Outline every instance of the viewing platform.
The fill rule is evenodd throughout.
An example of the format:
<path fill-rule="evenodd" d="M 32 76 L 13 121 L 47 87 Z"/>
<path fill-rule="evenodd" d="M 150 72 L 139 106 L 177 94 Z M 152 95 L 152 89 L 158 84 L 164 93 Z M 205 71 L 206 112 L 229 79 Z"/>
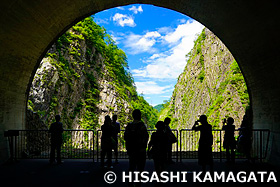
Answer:
<path fill-rule="evenodd" d="M 100 162 L 93 162 L 89 159 L 64 159 L 62 165 L 50 165 L 48 159 L 23 159 L 13 163 L 2 165 L 0 171 L 0 179 L 5 186 L 23 186 L 58 187 L 98 186 L 96 187 L 115 186 L 127 186 L 127 184 L 122 182 L 122 173 L 128 170 L 128 159 L 119 160 L 119 164 L 113 164 L 113 168 L 109 170 L 100 167 Z M 214 162 L 214 172 L 220 173 L 225 172 L 225 181 L 228 173 L 231 172 L 236 176 L 237 173 L 241 171 L 245 172 L 247 180 L 250 172 L 254 172 L 256 175 L 259 183 L 261 180 L 261 176 L 256 174 L 259 171 L 273 172 L 277 180 L 280 180 L 280 169 L 265 163 L 256 162 L 254 163 L 249 163 L 244 160 L 237 160 L 235 164 L 227 164 L 224 159 L 222 161 L 215 159 Z M 202 183 L 197 179 L 195 183 L 193 178 L 194 172 L 200 172 L 201 168 L 197 163 L 197 159 L 187 159 L 180 162 L 176 162 L 173 164 L 167 165 L 166 171 L 175 173 L 178 172 L 187 172 L 186 177 L 187 182 L 177 182 L 175 177 L 173 183 L 168 182 L 161 185 L 163 186 L 205 186 L 209 185 L 210 181 L 206 179 L 206 183 Z M 112 171 L 116 174 L 117 178 L 113 184 L 105 183 L 104 176 L 107 171 Z M 154 170 L 153 160 L 147 160 L 145 170 L 151 175 Z M 156 181 L 144 183 L 141 185 L 144 187 L 156 186 Z M 218 181 L 212 185 L 219 186 L 225 185 L 228 183 L 223 183 L 222 181 Z M 266 182 L 268 175 L 264 175 L 264 182 Z M 272 180 L 268 185 L 275 185 Z M 247 183 L 237 183 L 237 186 L 241 184 L 245 185 Z M 203 176 L 199 178 L 203 180 Z M 232 183 L 231 179 L 229 182 Z"/>

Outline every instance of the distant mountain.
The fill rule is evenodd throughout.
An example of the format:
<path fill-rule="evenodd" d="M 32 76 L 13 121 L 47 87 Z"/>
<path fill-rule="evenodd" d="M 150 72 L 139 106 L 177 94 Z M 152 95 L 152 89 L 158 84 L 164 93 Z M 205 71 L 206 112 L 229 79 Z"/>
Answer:
<path fill-rule="evenodd" d="M 164 107 L 164 105 L 163 104 L 159 104 L 153 107 L 153 108 L 157 110 L 158 112 L 162 112 L 161 111 Z"/>

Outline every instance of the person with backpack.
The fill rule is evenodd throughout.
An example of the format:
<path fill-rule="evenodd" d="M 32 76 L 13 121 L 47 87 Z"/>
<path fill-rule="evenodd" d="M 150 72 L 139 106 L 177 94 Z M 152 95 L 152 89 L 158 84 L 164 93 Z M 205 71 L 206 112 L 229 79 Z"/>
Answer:
<path fill-rule="evenodd" d="M 126 147 L 129 158 L 129 171 L 133 172 L 136 171 L 142 172 L 144 170 L 146 162 L 146 152 L 147 144 L 149 137 L 149 133 L 148 135 L 147 129 L 144 123 L 141 119 L 141 112 L 139 109 L 135 109 L 132 114 L 134 121 L 128 124 L 126 127 L 124 135 L 124 139 L 126 142 Z"/>
<path fill-rule="evenodd" d="M 62 164 L 61 159 L 61 149 L 62 141 L 63 125 L 60 121 L 61 118 L 60 115 L 56 115 L 55 118 L 56 122 L 52 123 L 50 127 L 49 132 L 51 135 L 51 143 L 50 160 L 50 164 L 53 164 L 55 161 L 55 151 L 57 152 L 57 156 L 56 161 L 57 159 L 57 164 Z"/>

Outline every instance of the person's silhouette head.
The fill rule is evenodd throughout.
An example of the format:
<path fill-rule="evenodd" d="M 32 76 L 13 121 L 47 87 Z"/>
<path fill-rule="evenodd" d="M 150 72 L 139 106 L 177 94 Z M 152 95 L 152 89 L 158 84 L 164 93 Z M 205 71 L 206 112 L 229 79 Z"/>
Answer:
<path fill-rule="evenodd" d="M 56 122 L 59 122 L 61 118 L 60 115 L 56 115 L 55 118 Z"/>
<path fill-rule="evenodd" d="M 202 124 L 207 124 L 208 123 L 207 120 L 207 116 L 205 115 L 201 115 L 199 120 L 201 123 Z"/>
<path fill-rule="evenodd" d="M 232 117 L 228 117 L 227 122 L 228 125 L 232 125 L 234 123 L 234 119 Z"/>
<path fill-rule="evenodd" d="M 117 120 L 117 115 L 115 115 L 117 114 L 113 115 L 112 119 L 115 123 Z"/>
<path fill-rule="evenodd" d="M 162 121 L 158 121 L 155 126 L 156 127 L 158 131 L 163 131 L 165 127 L 165 123 Z"/>
<path fill-rule="evenodd" d="M 166 117 L 164 121 L 165 124 L 168 125 L 170 124 L 171 120 L 169 117 Z"/>
<path fill-rule="evenodd" d="M 106 115 L 105 118 L 104 124 L 109 125 L 111 124 L 111 119 L 109 115 Z"/>
<path fill-rule="evenodd" d="M 135 121 L 136 120 L 141 120 L 141 111 L 139 109 L 135 109 L 132 114 L 132 115 Z"/>

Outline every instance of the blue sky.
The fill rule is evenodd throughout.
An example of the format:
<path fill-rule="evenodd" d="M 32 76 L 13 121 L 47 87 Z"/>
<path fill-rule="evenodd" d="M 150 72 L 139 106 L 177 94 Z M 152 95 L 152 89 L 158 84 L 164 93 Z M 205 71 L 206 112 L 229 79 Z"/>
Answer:
<path fill-rule="evenodd" d="M 183 71 L 186 64 L 186 54 L 192 49 L 194 40 L 204 27 L 198 22 L 180 13 L 171 10 L 150 5 L 142 5 L 136 4 L 105 10 L 94 15 L 94 19 L 96 23 L 104 27 L 117 43 L 118 47 L 127 53 L 129 69 L 133 76 L 139 94 L 144 94 L 145 99 L 152 105 L 162 104 L 164 100 L 169 100 L 172 95 L 178 77 Z"/>

